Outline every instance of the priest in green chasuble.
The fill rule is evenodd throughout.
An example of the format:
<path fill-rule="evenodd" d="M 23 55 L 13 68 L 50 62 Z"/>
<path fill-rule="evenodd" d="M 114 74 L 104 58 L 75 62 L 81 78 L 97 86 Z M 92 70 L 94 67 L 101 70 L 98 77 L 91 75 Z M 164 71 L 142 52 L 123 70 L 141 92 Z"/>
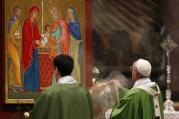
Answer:
<path fill-rule="evenodd" d="M 66 55 L 58 55 L 54 60 L 54 69 L 56 76 L 58 80 L 58 84 L 53 85 L 45 90 L 37 100 L 34 105 L 34 106 L 31 117 L 33 119 L 93 119 L 93 113 L 91 97 L 87 89 L 78 85 L 76 81 L 71 75 L 73 69 L 74 63 L 73 59 L 70 56 Z"/>
<path fill-rule="evenodd" d="M 159 87 L 158 86 L 155 82 L 151 82 L 150 78 L 151 70 L 152 69 L 151 65 L 148 61 L 143 59 L 139 59 L 133 63 L 131 70 L 132 72 L 132 80 L 136 81 L 132 89 L 127 92 L 118 102 L 118 103 L 114 108 L 111 114 L 111 119 L 163 119 L 163 103 L 162 98 Z"/>

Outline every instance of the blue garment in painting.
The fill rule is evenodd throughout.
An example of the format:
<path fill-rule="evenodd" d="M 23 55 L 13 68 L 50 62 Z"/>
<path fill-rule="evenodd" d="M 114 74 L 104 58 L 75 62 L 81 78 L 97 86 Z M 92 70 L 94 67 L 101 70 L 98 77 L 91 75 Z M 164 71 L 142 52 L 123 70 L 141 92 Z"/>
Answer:
<path fill-rule="evenodd" d="M 12 25 L 15 21 L 15 17 L 13 16 L 12 16 L 9 21 L 8 26 L 8 33 L 10 33 L 10 30 Z"/>
<path fill-rule="evenodd" d="M 70 34 L 77 40 L 81 40 L 81 37 L 80 26 L 79 22 L 77 20 L 74 22 L 70 22 L 68 23 Z M 82 43 L 80 43 L 79 48 L 79 55 L 78 62 L 80 63 L 81 62 L 82 48 Z"/>
<path fill-rule="evenodd" d="M 32 62 L 30 66 L 27 70 L 24 75 L 24 89 L 34 92 L 38 90 L 40 87 L 39 76 L 39 74 L 38 63 L 39 65 L 38 61 L 39 57 L 38 59 L 38 51 L 36 48 L 33 52 L 33 58 Z"/>
<path fill-rule="evenodd" d="M 80 42 L 79 49 L 79 64 L 81 64 L 82 58 L 82 42 Z"/>
<path fill-rule="evenodd" d="M 81 35 L 80 28 L 80 24 L 77 22 L 70 22 L 68 23 L 70 34 L 77 40 L 81 40 Z"/>

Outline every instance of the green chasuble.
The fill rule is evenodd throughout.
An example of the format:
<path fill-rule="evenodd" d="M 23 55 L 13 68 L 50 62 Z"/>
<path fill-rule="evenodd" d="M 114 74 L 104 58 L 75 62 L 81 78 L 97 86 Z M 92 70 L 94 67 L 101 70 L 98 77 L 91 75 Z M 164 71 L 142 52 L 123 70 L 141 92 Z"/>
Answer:
<path fill-rule="evenodd" d="M 142 89 L 138 88 L 133 88 L 126 93 L 122 99 L 118 101 L 118 103 L 114 108 L 111 114 L 111 119 L 160 119 L 155 117 L 155 114 L 153 102 L 153 97 L 147 93 L 147 92 Z M 160 109 L 161 119 L 165 118 L 163 116 L 163 103 L 161 94 L 158 96 L 159 100 L 159 105 L 161 105 L 157 107 L 157 105 L 155 108 L 160 108 Z"/>
<path fill-rule="evenodd" d="M 56 84 L 46 89 L 37 100 L 34 106 L 32 113 L 32 119 L 93 119 L 93 116 L 92 103 L 90 95 L 87 89 L 79 86 L 76 84 Z"/>

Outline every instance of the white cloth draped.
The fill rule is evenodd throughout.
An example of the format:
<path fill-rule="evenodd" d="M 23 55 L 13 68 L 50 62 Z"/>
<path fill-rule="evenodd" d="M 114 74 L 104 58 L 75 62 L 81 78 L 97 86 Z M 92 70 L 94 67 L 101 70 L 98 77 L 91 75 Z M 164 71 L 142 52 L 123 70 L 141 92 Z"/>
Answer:
<path fill-rule="evenodd" d="M 65 77 L 61 77 L 58 81 L 58 84 L 73 84 L 77 83 L 75 79 L 71 76 L 63 76 Z"/>

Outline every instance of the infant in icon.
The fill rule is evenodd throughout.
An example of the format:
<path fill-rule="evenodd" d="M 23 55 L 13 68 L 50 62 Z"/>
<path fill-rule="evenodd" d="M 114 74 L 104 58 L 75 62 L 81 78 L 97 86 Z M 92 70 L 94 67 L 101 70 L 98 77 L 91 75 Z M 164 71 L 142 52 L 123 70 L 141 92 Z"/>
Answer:
<path fill-rule="evenodd" d="M 48 44 L 48 39 L 50 38 L 51 34 L 51 29 L 50 25 L 47 24 L 45 27 L 45 34 L 43 36 L 43 40 L 41 40 L 41 46 L 44 46 L 42 47 L 46 46 L 47 48 Z"/>
<path fill-rule="evenodd" d="M 47 24 L 45 27 L 45 33 L 43 37 L 43 40 L 41 40 L 41 46 L 43 47 L 50 48 L 50 52 L 49 55 L 52 59 L 53 58 L 57 55 L 56 44 L 55 40 L 51 35 L 52 30 L 51 26 Z"/>

